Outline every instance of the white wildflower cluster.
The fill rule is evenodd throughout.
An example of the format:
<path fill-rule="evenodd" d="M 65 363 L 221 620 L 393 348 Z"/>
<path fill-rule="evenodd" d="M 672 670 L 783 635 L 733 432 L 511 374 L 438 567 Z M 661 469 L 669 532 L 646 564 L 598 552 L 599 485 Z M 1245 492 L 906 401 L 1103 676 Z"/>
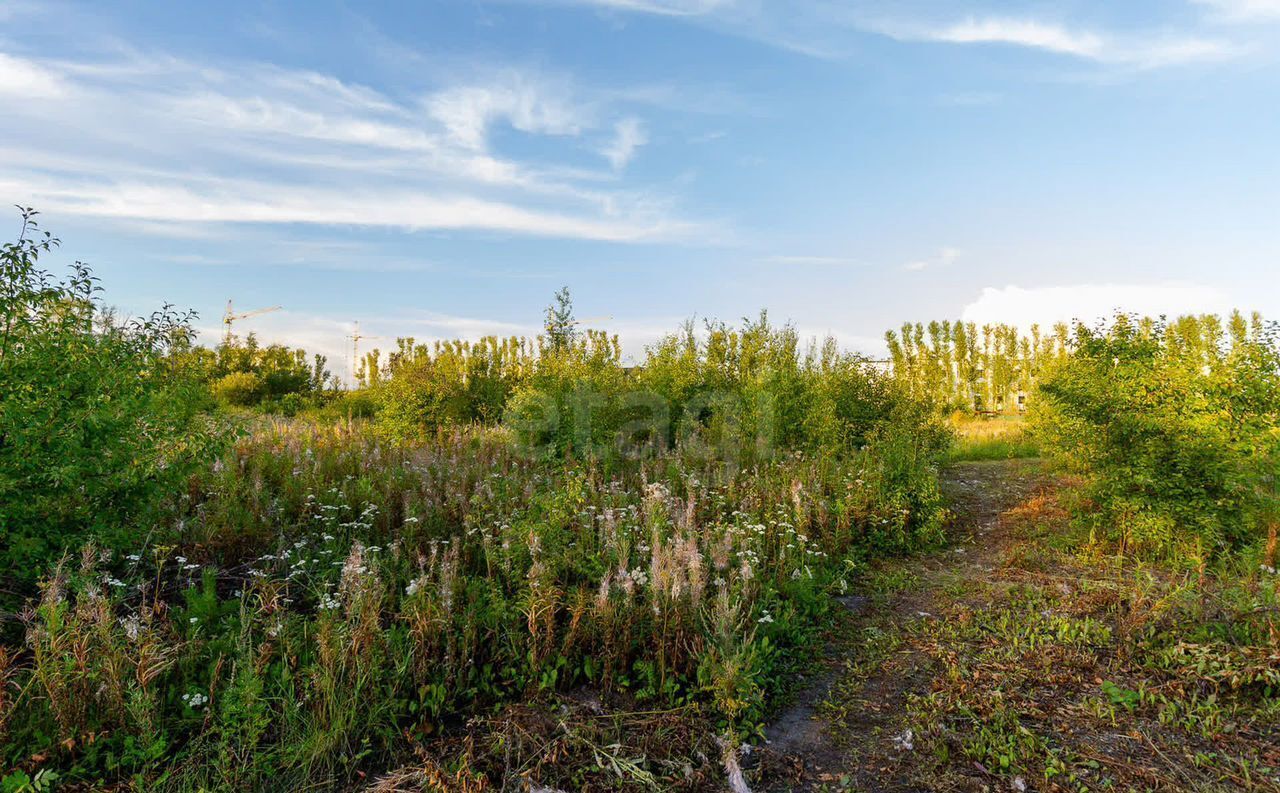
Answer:
<path fill-rule="evenodd" d="M 1265 564 L 1261 564 L 1259 567 L 1262 572 L 1273 576 L 1277 575 L 1277 568 L 1273 566 Z"/>
<path fill-rule="evenodd" d="M 902 751 L 912 751 L 914 748 L 914 733 L 912 729 L 908 728 L 898 735 L 893 737 L 893 742 L 896 748 Z"/>
<path fill-rule="evenodd" d="M 138 617 L 135 615 L 133 616 L 119 618 L 118 621 L 124 631 L 127 638 L 131 641 L 136 641 L 139 636 L 141 628 L 141 623 Z"/>
<path fill-rule="evenodd" d="M 326 591 L 320 594 L 318 602 L 318 606 L 320 610 L 325 611 L 336 610 L 341 608 L 341 603 L 331 592 Z"/>
<path fill-rule="evenodd" d="M 196 692 L 185 694 L 181 697 L 182 701 L 190 708 L 194 710 L 198 710 L 202 708 L 207 704 L 209 700 L 208 696 L 202 693 Z"/>

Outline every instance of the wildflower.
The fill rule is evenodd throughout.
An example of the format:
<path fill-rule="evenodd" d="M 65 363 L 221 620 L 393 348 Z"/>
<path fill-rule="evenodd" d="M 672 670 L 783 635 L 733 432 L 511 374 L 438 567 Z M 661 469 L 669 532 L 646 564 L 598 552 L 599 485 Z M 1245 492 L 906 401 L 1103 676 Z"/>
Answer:
<path fill-rule="evenodd" d="M 914 748 L 914 734 L 912 729 L 908 728 L 898 735 L 893 738 L 894 745 L 901 751 L 912 751 Z"/>
<path fill-rule="evenodd" d="M 761 617 L 757 621 L 758 624 L 768 624 L 774 622 L 774 617 L 766 611 L 764 611 Z"/>
<path fill-rule="evenodd" d="M 132 641 L 136 641 L 138 637 L 141 626 L 140 622 L 137 616 L 131 616 L 127 618 L 120 618 L 118 621 L 124 630 L 127 638 Z"/>
<path fill-rule="evenodd" d="M 189 707 L 194 710 L 198 710 L 208 703 L 208 695 L 198 693 L 190 693 L 182 695 L 182 701 Z"/>

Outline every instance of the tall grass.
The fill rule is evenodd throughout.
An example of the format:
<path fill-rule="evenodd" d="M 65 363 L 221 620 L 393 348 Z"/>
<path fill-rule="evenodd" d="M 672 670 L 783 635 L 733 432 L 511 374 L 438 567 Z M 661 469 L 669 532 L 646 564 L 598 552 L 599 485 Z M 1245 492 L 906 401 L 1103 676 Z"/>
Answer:
<path fill-rule="evenodd" d="M 956 435 L 947 455 L 948 462 L 996 460 L 1037 457 L 1040 453 L 1039 446 L 1021 417 L 1001 416 L 993 419 L 954 418 L 950 421 Z"/>
<path fill-rule="evenodd" d="M 634 703 L 633 709 L 695 708 L 709 732 L 740 741 L 754 735 L 776 692 L 812 642 L 832 601 L 868 554 L 900 551 L 938 538 L 941 516 L 935 479 L 927 472 L 937 454 L 912 435 L 883 428 L 865 447 L 838 458 L 787 454 L 746 469 L 675 451 L 641 460 L 543 460 L 524 457 L 502 431 L 457 430 L 417 444 L 391 443 L 356 422 L 328 426 L 276 421 L 265 425 L 192 483 L 171 514 L 178 532 L 171 543 L 140 546 L 122 558 L 92 548 L 52 572 L 26 619 L 27 651 L 17 671 L 17 700 L 1 702 L 9 731 L 3 761 L 15 765 L 41 754 L 68 779 L 99 783 L 134 777 L 152 788 L 249 790 L 301 786 L 343 787 L 459 730 L 469 717 L 583 686 Z"/>

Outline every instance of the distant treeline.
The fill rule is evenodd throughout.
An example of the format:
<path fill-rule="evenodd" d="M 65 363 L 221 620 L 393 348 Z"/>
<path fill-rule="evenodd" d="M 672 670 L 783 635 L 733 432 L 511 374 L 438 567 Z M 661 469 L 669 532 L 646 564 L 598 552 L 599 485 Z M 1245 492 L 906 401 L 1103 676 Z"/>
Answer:
<path fill-rule="evenodd" d="M 1016 326 L 943 320 L 924 323 L 905 323 L 898 332 L 888 331 L 885 336 L 891 370 L 895 380 L 914 397 L 931 401 L 944 409 L 1013 412 L 1025 408 L 1047 366 L 1071 354 L 1080 324 L 1055 323 L 1047 333 L 1036 323 L 1024 334 Z M 1225 320 L 1217 315 L 1186 315 L 1168 323 L 1162 319 L 1133 317 L 1128 319 L 1145 332 L 1156 333 L 1208 363 L 1229 351 L 1231 347 L 1261 333 L 1265 323 L 1257 312 L 1247 318 L 1237 310 Z"/>

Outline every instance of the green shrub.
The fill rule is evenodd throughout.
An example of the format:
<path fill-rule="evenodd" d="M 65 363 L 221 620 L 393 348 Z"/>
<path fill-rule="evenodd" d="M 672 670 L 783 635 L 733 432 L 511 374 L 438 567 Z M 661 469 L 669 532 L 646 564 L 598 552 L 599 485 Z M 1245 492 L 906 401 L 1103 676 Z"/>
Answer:
<path fill-rule="evenodd" d="M 531 365 L 530 345 L 522 339 L 487 337 L 473 343 L 464 341 L 437 342 L 432 347 L 416 344 L 412 338 L 398 340 L 398 350 L 390 355 L 385 373 L 376 378 L 377 385 L 368 390 L 376 402 L 378 427 L 387 436 L 400 439 L 418 438 L 442 428 L 476 423 L 493 424 L 500 420 L 509 398 L 526 377 Z"/>
<path fill-rule="evenodd" d="M 262 399 L 265 392 L 264 382 L 253 372 L 239 371 L 230 373 L 214 381 L 210 388 L 211 392 L 215 399 L 224 404 L 240 407 L 246 407 L 257 405 Z"/>
<path fill-rule="evenodd" d="M 309 362 L 305 350 L 290 348 L 280 344 L 261 346 L 253 333 L 243 340 L 229 335 L 215 348 L 193 347 L 185 352 L 191 367 L 197 370 L 221 403 L 240 407 L 257 407 L 265 412 L 295 411 L 308 404 L 314 404 L 333 391 L 334 380 L 327 369 L 325 356 L 317 355 Z"/>
<path fill-rule="evenodd" d="M 1252 327 L 1237 313 L 1226 332 L 1217 317 L 1185 318 L 1171 324 L 1119 315 L 1108 327 L 1076 327 L 1070 354 L 1054 365 L 1041 381 L 1039 400 L 1032 410 L 1032 422 L 1046 450 L 1084 477 L 1093 509 L 1085 519 L 1102 535 L 1116 542 L 1122 550 L 1181 555 L 1194 561 L 1261 540 L 1277 512 L 1276 472 L 1280 461 L 1280 355 L 1274 330 L 1255 317 Z"/>
<path fill-rule="evenodd" d="M 37 237 L 33 211 L 27 210 L 19 239 L 0 248 L 0 567 L 5 570 L 4 598 L 26 593 L 51 560 L 93 534 L 116 546 L 128 532 L 147 532 L 147 522 L 162 501 L 182 491 L 189 474 L 210 457 L 216 433 L 203 411 L 209 400 L 183 353 L 190 341 L 189 317 L 164 309 L 146 318 L 119 322 L 102 314 L 95 279 L 87 267 L 77 263 L 67 281 L 59 282 L 39 267 L 39 258 L 57 243 L 47 235 Z"/>

